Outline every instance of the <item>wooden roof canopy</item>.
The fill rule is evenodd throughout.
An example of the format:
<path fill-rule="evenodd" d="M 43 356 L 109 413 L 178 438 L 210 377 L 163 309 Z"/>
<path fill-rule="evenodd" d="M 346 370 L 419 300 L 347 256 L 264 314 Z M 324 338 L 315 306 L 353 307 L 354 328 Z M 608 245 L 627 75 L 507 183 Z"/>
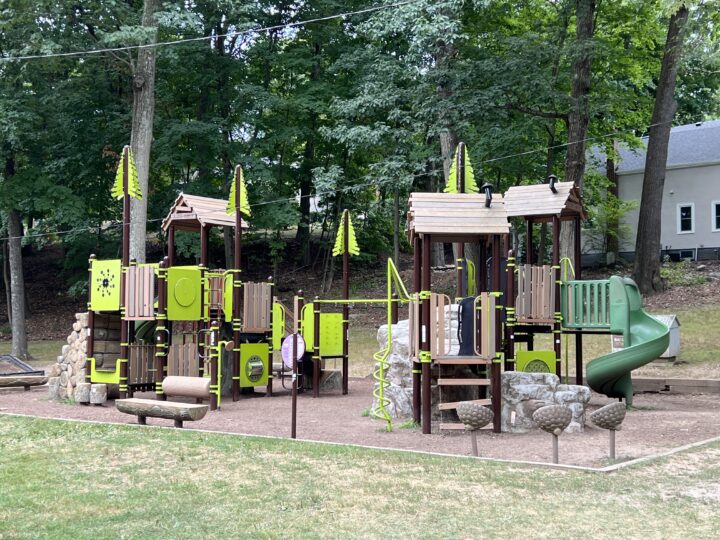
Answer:
<path fill-rule="evenodd" d="M 431 235 L 433 241 L 443 242 L 466 241 L 489 235 L 503 235 L 509 233 L 510 228 L 502 195 L 493 194 L 490 207 L 486 207 L 486 194 L 419 192 L 415 192 L 410 195 L 407 227 L 411 242 L 414 235 Z"/>
<path fill-rule="evenodd" d="M 162 222 L 162 228 L 165 232 L 171 224 L 176 230 L 199 231 L 202 226 L 224 226 L 235 227 L 235 214 L 227 215 L 227 201 L 225 200 L 181 193 L 176 199 L 169 212 Z M 242 219 L 242 229 L 248 229 L 247 223 Z"/>
<path fill-rule="evenodd" d="M 530 218 L 534 221 L 543 221 L 556 216 L 563 220 L 568 220 L 578 218 L 587 219 L 578 188 L 571 182 L 551 182 L 551 184 L 540 184 L 510 187 L 505 194 L 505 207 L 508 217 L 519 217 Z M 556 189 L 552 190 L 551 185 Z"/>

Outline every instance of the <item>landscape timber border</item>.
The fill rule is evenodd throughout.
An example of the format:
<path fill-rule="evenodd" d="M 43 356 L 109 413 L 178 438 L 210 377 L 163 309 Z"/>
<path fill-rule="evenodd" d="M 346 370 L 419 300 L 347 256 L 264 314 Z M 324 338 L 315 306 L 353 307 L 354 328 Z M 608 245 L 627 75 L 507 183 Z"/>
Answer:
<path fill-rule="evenodd" d="M 310 439 L 294 439 L 286 437 L 190 428 L 181 431 L 185 433 L 193 433 L 214 434 L 237 437 L 248 437 L 269 440 L 290 442 L 309 443 L 332 446 L 342 446 L 389 452 L 396 452 L 423 455 L 435 457 L 476 460 L 486 463 L 491 463 L 532 468 L 583 472 L 588 473 L 611 473 L 635 466 L 646 464 L 678 454 L 720 442 L 720 436 L 717 436 L 677 447 L 658 453 L 602 467 L 595 467 L 517 460 L 502 459 L 416 450 L 326 441 L 321 441 Z M 61 422 L 100 425 L 121 426 L 138 429 L 157 429 L 178 431 L 174 427 L 164 426 L 133 424 L 118 422 L 104 422 L 93 420 L 72 419 L 0 412 L 0 417 L 15 417 L 57 421 Z"/>

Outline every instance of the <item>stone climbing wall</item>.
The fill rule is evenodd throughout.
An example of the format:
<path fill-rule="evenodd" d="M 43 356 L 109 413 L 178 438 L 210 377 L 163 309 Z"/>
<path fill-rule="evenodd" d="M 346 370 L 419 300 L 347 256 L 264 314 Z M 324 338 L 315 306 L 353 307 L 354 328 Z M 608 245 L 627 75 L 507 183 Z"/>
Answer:
<path fill-rule="evenodd" d="M 67 344 L 63 346 L 61 355 L 57 357 L 57 362 L 50 368 L 48 384 L 50 399 L 74 399 L 75 390 L 78 382 L 84 382 L 87 367 L 86 352 L 86 346 L 88 322 L 88 313 L 77 313 L 75 316 L 76 320 L 72 325 L 73 330 L 67 338 Z"/>

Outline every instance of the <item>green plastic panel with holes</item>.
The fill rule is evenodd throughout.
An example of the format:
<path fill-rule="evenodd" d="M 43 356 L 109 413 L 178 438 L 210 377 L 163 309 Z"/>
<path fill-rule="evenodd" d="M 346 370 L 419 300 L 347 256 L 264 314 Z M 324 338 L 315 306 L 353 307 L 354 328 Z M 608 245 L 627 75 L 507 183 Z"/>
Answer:
<path fill-rule="evenodd" d="M 343 356 L 343 344 L 342 313 L 320 313 L 320 356 L 325 357 Z M 302 319 L 302 333 L 308 352 L 314 348 L 314 322 L 313 303 L 303 306 Z"/>
<path fill-rule="evenodd" d="M 167 311 L 168 319 L 174 321 L 196 321 L 201 319 L 202 315 L 201 309 L 203 304 L 201 296 L 201 273 L 199 267 L 189 266 L 187 267 L 172 267 L 168 269 L 167 276 Z"/>
<path fill-rule="evenodd" d="M 249 387 L 266 386 L 268 382 L 269 368 L 269 343 L 242 343 L 240 346 L 240 387 L 244 388 Z"/>
<path fill-rule="evenodd" d="M 556 361 L 555 352 L 551 350 L 533 350 L 529 351 L 516 351 L 516 370 L 522 372 L 551 373 L 555 373 L 556 369 Z"/>
<path fill-rule="evenodd" d="M 92 260 L 91 265 L 91 270 L 92 280 L 90 294 L 90 310 L 98 312 L 106 311 L 104 312 L 118 311 L 120 308 L 120 295 L 122 271 L 121 260 Z"/>

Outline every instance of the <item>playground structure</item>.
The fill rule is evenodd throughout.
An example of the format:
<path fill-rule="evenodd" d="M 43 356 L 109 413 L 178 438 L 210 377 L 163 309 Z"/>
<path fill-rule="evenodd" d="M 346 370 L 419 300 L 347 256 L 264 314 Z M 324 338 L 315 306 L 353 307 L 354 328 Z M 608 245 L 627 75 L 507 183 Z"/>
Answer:
<path fill-rule="evenodd" d="M 548 184 L 511 187 L 504 196 L 494 193 L 490 183 L 477 188 L 465 144 L 459 143 L 445 193 L 411 193 L 406 227 L 414 252 L 413 289 L 408 293 L 392 261 L 388 259 L 386 299 L 351 299 L 349 295 L 349 257 L 359 251 L 349 214 L 345 210 L 333 254 L 343 256 L 342 298 L 305 300 L 301 292 L 294 297 L 291 310 L 274 297 L 273 282 L 243 282 L 241 276 L 242 231 L 250 214 L 241 167 L 236 167 L 230 202 L 180 193 L 161 226 L 167 235 L 167 257 L 158 264 L 139 264 L 129 260 L 129 198 L 139 195 L 130 150 L 125 148 L 113 193 L 123 199 L 123 240 L 121 260 L 100 261 L 91 256 L 87 355 L 90 366 L 87 383 L 117 385 L 120 398 L 131 398 L 134 392 L 154 391 L 157 402 L 175 396 L 209 401 L 209 410 L 216 410 L 228 393 L 237 402 L 243 392 L 264 387 L 267 395 L 273 395 L 273 378 L 291 376 L 286 366 L 271 361 L 286 335 L 298 332 L 308 348 L 300 364 L 300 387 L 319 397 L 327 359 L 341 359 L 341 393 L 348 394 L 348 342 L 349 306 L 355 303 L 385 304 L 388 313 L 387 347 L 377 353 L 374 417 L 385 420 L 390 431 L 392 419 L 387 411 L 386 360 L 392 348 L 392 324 L 397 323 L 399 306 L 408 306 L 410 355 L 412 359 L 413 418 L 426 434 L 431 432 L 433 415 L 440 417 L 439 429 L 464 429 L 455 412 L 459 402 L 468 401 L 493 410 L 493 431 L 501 431 L 501 372 L 514 370 L 562 374 L 562 338 L 575 337 L 577 384 L 583 381 L 582 336 L 586 334 L 622 334 L 626 348 L 591 361 L 587 368 L 587 383 L 596 391 L 632 402 L 631 371 L 657 357 L 667 347 L 668 329 L 644 312 L 637 288 L 627 279 L 581 281 L 580 222 L 586 217 L 577 187 L 551 177 Z M 430 257 L 433 242 L 455 244 L 457 285 L 455 298 L 432 291 Z M 212 227 L 231 227 L 235 230 L 233 268 L 209 269 L 209 234 Z M 200 234 L 200 258 L 198 266 L 176 265 L 175 231 L 187 231 Z M 536 260 L 532 231 L 538 222 L 552 225 L 552 260 Z M 526 236 L 523 265 L 510 248 L 511 219 L 524 219 Z M 571 223 L 575 231 L 574 266 L 561 258 L 560 229 L 562 222 Z M 534 350 L 535 335 L 545 333 L 553 336 L 553 350 Z M 457 311 L 457 336 L 452 335 L 451 317 Z"/>
<path fill-rule="evenodd" d="M 644 312 L 637 286 L 628 278 L 612 277 L 608 280 L 582 280 L 580 232 L 585 213 L 578 187 L 550 176 L 548 183 L 512 187 L 502 196 L 493 195 L 490 183 L 482 186 L 480 195 L 464 143 L 458 144 L 445 193 L 411 193 L 409 201 L 408 232 L 414 251 L 414 294 L 409 299 L 409 347 L 413 365 L 413 416 L 425 434 L 430 433 L 433 410 L 440 416 L 439 429 L 466 429 L 462 422 L 444 420 L 443 415 L 454 413 L 459 401 L 491 406 L 494 432 L 500 432 L 501 372 L 513 370 L 562 374 L 562 341 L 565 337 L 567 359 L 569 337 L 575 337 L 576 384 L 583 383 L 582 336 L 589 334 L 623 334 L 625 348 L 593 360 L 587 365 L 587 382 L 594 391 L 632 403 L 631 371 L 657 358 L 668 345 L 669 331 L 664 325 Z M 430 253 L 432 242 L 453 243 L 457 257 L 457 283 L 455 300 L 431 290 Z M 536 259 L 533 235 L 535 223 L 550 224 L 552 232 L 552 249 L 550 262 Z M 524 264 L 520 264 L 510 248 L 510 219 L 524 219 L 526 236 Z M 574 228 L 574 269 L 569 259 L 561 259 L 561 224 L 565 222 Z M 453 309 L 458 311 L 457 351 L 452 352 L 447 320 Z M 537 334 L 552 334 L 553 350 L 535 350 L 534 344 Z M 384 399 L 378 399 L 374 416 L 387 419 Z M 382 398 L 383 362 L 376 377 Z M 476 262 L 465 256 L 467 247 L 476 253 Z M 526 350 L 517 350 L 520 343 L 526 344 Z"/>
<path fill-rule="evenodd" d="M 135 392 L 154 391 L 158 402 L 173 396 L 209 400 L 210 411 L 219 408 L 224 395 L 230 394 L 233 401 L 239 400 L 242 392 L 262 387 L 272 396 L 274 372 L 282 378 L 287 374 L 283 365 L 273 366 L 272 355 L 289 332 L 299 331 L 309 345 L 303 368 L 308 376 L 302 378 L 304 389 L 312 389 L 316 398 L 319 394 L 323 360 L 340 357 L 343 362 L 342 392 L 347 393 L 347 302 L 342 313 L 323 312 L 319 300 L 305 304 L 302 293 L 294 298 L 292 311 L 273 296 L 273 282 L 245 282 L 241 280 L 241 258 L 242 230 L 248 227 L 241 214 L 250 215 L 241 167 L 236 167 L 230 202 L 180 193 L 161 225 L 167 239 L 167 256 L 159 264 L 139 264 L 129 259 L 129 219 L 130 197 L 140 195 L 134 177 L 136 173 L 129 147 L 125 147 L 112 194 L 123 198 L 122 257 L 118 260 L 98 260 L 91 255 L 89 272 L 90 294 L 88 321 L 87 355 L 89 366 L 85 382 L 116 386 L 120 399 L 131 398 Z M 209 236 L 212 227 L 232 227 L 234 231 L 233 267 L 226 270 L 209 268 Z M 177 230 L 200 234 L 200 260 L 198 265 L 180 266 L 176 264 L 175 237 Z M 348 219 L 345 228 L 345 299 L 349 292 L 347 259 L 354 236 Z"/>

